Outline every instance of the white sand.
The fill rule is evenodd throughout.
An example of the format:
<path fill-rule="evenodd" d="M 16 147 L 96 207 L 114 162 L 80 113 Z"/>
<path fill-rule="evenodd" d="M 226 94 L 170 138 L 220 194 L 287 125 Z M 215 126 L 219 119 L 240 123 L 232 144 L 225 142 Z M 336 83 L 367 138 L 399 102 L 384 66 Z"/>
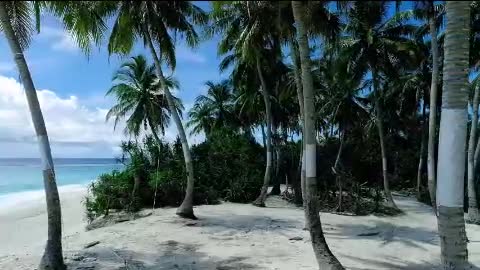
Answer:
<path fill-rule="evenodd" d="M 175 216 L 175 209 L 157 209 L 152 216 L 88 232 L 84 232 L 83 209 L 80 202 L 86 192 L 81 190 L 61 192 L 64 221 L 64 253 L 69 259 L 78 254 L 85 257 L 72 265 L 71 269 L 230 269 L 317 269 L 308 233 L 303 230 L 303 212 L 276 197 L 268 198 L 267 208 L 259 208 L 249 205 L 227 203 L 211 206 L 200 206 L 195 209 L 198 221 L 186 221 Z M 429 207 L 418 203 L 414 199 L 396 196 L 397 203 L 407 214 L 396 218 L 370 216 L 356 217 L 328 214 L 322 214 L 323 227 L 331 249 L 348 269 L 435 269 L 439 262 L 439 241 L 436 231 L 436 221 Z M 0 269 L 34 269 L 42 254 L 46 233 L 46 218 L 42 198 L 38 199 L 18 210 L 0 211 Z M 480 227 L 467 225 L 470 261 L 480 266 Z M 83 245 L 96 240 L 101 241 L 98 245 L 84 250 Z M 359 236 L 357 234 L 379 232 L 374 236 Z M 298 241 L 288 239 L 295 236 L 303 237 Z"/>

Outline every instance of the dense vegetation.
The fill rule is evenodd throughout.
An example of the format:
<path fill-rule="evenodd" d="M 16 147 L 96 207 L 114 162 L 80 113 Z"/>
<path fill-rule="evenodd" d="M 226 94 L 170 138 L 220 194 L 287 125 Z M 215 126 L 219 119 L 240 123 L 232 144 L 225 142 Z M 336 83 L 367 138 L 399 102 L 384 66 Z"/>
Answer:
<path fill-rule="evenodd" d="M 108 34 L 108 52 L 128 56 L 137 40 L 142 41 L 153 65 L 144 56 L 135 56 L 120 67 L 107 94 L 115 95 L 118 102 L 108 113 L 107 118 L 126 122 L 126 132 L 136 140 L 122 144 L 126 170 L 101 176 L 91 187 L 91 196 L 86 203 L 90 218 L 107 214 L 111 208 L 133 211 L 146 206 L 180 205 L 176 213 L 183 218 L 194 218 L 193 203 L 217 203 L 221 200 L 252 203 L 264 207 L 269 185 L 273 194 L 280 194 L 280 184 L 291 186 L 285 197 L 304 207 L 306 224 L 320 269 L 344 269 L 325 242 L 318 209 L 361 213 L 383 210 L 398 212 L 391 190 L 414 189 L 419 200 L 432 205 L 438 218 L 444 269 L 465 269 L 468 257 L 464 215 L 466 209 L 468 222 L 480 223 L 477 200 L 479 176 L 477 162 L 480 151 L 477 129 L 479 93 L 477 68 L 480 59 L 478 47 L 479 6 L 477 2 L 444 2 L 419 1 L 406 3 L 382 1 L 309 2 L 227 1 L 213 2 L 208 13 L 190 2 L 111 1 L 94 3 L 74 2 L 0 3 L 0 20 L 20 71 L 42 149 L 47 149 L 45 176 L 49 213 L 49 242 L 40 269 L 63 269 L 59 204 L 45 127 L 23 52 L 28 46 L 33 27 L 28 17 L 38 18 L 40 10 L 47 10 L 58 16 L 87 53 L 92 44 L 101 45 L 107 30 L 106 21 L 113 18 L 113 27 Z M 218 53 L 222 58 L 219 71 L 228 75 L 227 81 L 207 82 L 208 92 L 198 97 L 187 118 L 191 132 L 205 135 L 205 142 L 194 146 L 188 144 L 187 133 L 181 120 L 182 102 L 170 92 L 181 85 L 172 78 L 164 76 L 164 69 L 175 70 L 175 40 L 180 37 L 192 48 L 203 38 L 219 37 Z M 173 143 L 163 142 L 161 136 L 171 120 L 177 126 L 178 140 Z"/>
<path fill-rule="evenodd" d="M 131 211 L 137 210 L 141 207 L 179 206 L 183 200 L 185 185 L 185 168 L 182 161 L 182 150 L 179 142 L 169 143 L 161 141 L 159 145 L 152 137 L 146 137 L 142 143 L 127 142 L 122 145 L 126 164 L 125 170 L 120 172 L 116 171 L 100 176 L 96 182 L 92 183 L 90 188 L 92 197 L 87 199 L 86 204 L 89 218 L 107 214 L 110 209 L 119 209 Z M 255 199 L 260 188 L 264 161 L 260 145 L 251 139 L 225 130 L 212 135 L 212 139 L 192 147 L 193 162 L 196 173 L 196 184 L 194 194 L 194 204 L 215 204 L 222 200 L 244 203 L 250 202 Z M 136 176 L 138 180 L 138 185 L 135 193 L 133 193 Z"/>

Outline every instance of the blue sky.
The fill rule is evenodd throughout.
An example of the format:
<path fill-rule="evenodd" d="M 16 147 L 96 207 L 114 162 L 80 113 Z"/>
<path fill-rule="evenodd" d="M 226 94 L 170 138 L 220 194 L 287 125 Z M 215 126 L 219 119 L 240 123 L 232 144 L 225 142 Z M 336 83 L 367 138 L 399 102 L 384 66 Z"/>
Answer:
<path fill-rule="evenodd" d="M 44 109 L 46 123 L 51 137 L 53 154 L 57 157 L 109 157 L 118 154 L 118 143 L 124 136 L 120 130 L 113 132 L 112 126 L 101 122 L 101 116 L 113 103 L 113 99 L 105 97 L 105 93 L 111 86 L 112 75 L 119 65 L 129 57 L 109 56 L 105 46 L 94 48 L 88 58 L 76 45 L 57 19 L 49 15 L 43 15 L 41 33 L 35 36 L 31 45 L 25 53 L 37 90 L 49 90 L 40 95 L 40 102 L 60 105 Z M 19 96 L 23 98 L 20 85 L 15 84 L 19 79 L 9 48 L 2 34 L 0 34 L 0 51 L 6 52 L 0 55 L 0 94 L 4 95 L 3 104 L 0 97 L 0 119 L 3 123 L 0 127 L 0 157 L 36 157 L 38 152 L 35 143 L 33 129 L 28 121 L 27 110 Z M 178 94 L 187 109 L 191 106 L 196 96 L 205 92 L 204 83 L 208 80 L 218 81 L 227 75 L 219 75 L 218 66 L 220 59 L 217 55 L 218 36 L 203 42 L 195 49 L 188 48 L 180 42 L 176 47 L 177 66 L 174 75 L 180 82 L 180 90 Z M 137 44 L 131 55 L 144 54 L 150 59 L 142 44 Z M 173 139 L 176 135 L 175 126 L 171 125 L 166 134 L 166 139 Z M 205 10 L 209 9 L 209 2 L 196 3 Z M 191 137 L 192 143 L 200 142 L 201 138 Z M 71 124 L 69 120 L 66 114 L 71 114 Z M 23 114 L 22 120 L 14 119 Z M 165 74 L 170 74 L 170 70 L 165 70 Z M 102 133 L 95 137 L 95 132 Z M 61 115 L 66 119 L 58 119 Z M 7 116 L 15 114 L 13 118 Z M 40 104 L 44 107 L 48 104 Z M 17 100 L 17 104 L 12 99 Z"/>

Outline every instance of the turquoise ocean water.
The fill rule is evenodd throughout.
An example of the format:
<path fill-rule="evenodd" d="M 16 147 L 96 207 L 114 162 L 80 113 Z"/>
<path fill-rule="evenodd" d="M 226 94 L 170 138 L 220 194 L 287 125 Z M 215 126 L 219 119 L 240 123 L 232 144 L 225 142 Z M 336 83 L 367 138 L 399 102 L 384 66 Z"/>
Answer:
<path fill-rule="evenodd" d="M 41 168 L 39 159 L 0 159 L 0 206 L 7 202 L 11 203 L 17 199 L 37 195 L 43 192 L 43 181 Z M 115 159 L 94 159 L 77 158 L 73 159 L 54 159 L 55 170 L 56 174 L 58 189 L 67 189 L 70 187 L 79 187 L 87 185 L 103 173 L 110 172 L 115 169 L 120 169 L 124 166 L 118 163 Z"/>

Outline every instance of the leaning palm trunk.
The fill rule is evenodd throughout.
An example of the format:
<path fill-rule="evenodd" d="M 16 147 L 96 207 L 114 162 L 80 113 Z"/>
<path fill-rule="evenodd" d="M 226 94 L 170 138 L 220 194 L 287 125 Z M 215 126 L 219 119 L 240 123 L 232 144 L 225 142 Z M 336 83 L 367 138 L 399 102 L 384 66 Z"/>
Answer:
<path fill-rule="evenodd" d="M 182 203 L 176 212 L 177 215 L 186 218 L 196 219 L 193 209 L 194 176 L 194 172 L 190 150 L 184 128 L 174 104 L 173 98 L 167 86 L 166 85 L 165 78 L 161 69 L 161 64 L 152 42 L 148 29 L 145 29 L 144 34 L 153 59 L 154 59 L 156 74 L 159 80 L 161 86 L 165 94 L 171 115 L 176 125 L 182 146 L 186 169 L 187 179 L 187 184 L 185 197 Z"/>
<path fill-rule="evenodd" d="M 467 122 L 468 79 L 467 75 L 469 55 L 469 1 L 447 1 L 446 6 L 446 16 L 445 53 L 444 60 L 442 104 L 439 142 L 437 191 L 438 229 L 441 242 L 441 258 L 444 269 L 468 269 L 468 256 L 463 207 L 464 201 L 465 146 L 466 142 Z"/>
<path fill-rule="evenodd" d="M 320 269 L 344 269 L 340 263 L 330 250 L 324 237 L 318 207 L 318 198 L 316 170 L 316 149 L 315 126 L 315 113 L 314 102 L 313 83 L 309 53 L 309 46 L 306 31 L 304 28 L 304 7 L 302 2 L 292 1 L 292 7 L 295 20 L 297 27 L 297 36 L 299 47 L 302 76 L 304 104 L 304 136 L 305 140 L 306 188 L 306 205 L 305 210 L 310 227 L 309 228 L 313 249 Z"/>
<path fill-rule="evenodd" d="M 429 20 L 429 24 L 431 40 L 432 60 L 433 63 L 432 68 L 432 73 L 430 93 L 429 120 L 427 158 L 427 167 L 428 187 L 430 198 L 435 214 L 437 213 L 436 208 L 436 161 L 435 157 L 436 145 L 436 133 L 437 135 L 436 127 L 438 92 L 439 65 L 438 63 L 439 55 L 437 41 L 437 32 L 436 27 L 435 18 L 433 15 Z M 433 0 L 430 4 L 433 5 Z"/>
<path fill-rule="evenodd" d="M 305 180 L 305 139 L 303 131 L 304 121 L 304 102 L 302 82 L 301 77 L 301 73 L 300 58 L 298 48 L 298 44 L 295 39 L 292 39 L 291 43 L 293 63 L 294 63 L 294 75 L 297 93 L 297 95 L 300 111 L 300 120 L 301 124 L 300 127 L 302 130 L 302 149 L 300 158 L 301 170 L 300 178 L 301 182 L 301 186 L 303 205 L 305 208 L 306 204 L 306 194 L 305 189 L 306 191 Z M 305 224 L 304 229 L 309 229 L 308 219 L 305 211 Z"/>
<path fill-rule="evenodd" d="M 267 158 L 263 185 L 260 194 L 257 198 L 253 203 L 255 205 L 260 207 L 264 207 L 267 194 L 268 190 L 268 186 L 271 178 L 272 170 L 272 120 L 270 98 L 267 89 L 266 82 L 263 76 L 261 68 L 260 60 L 257 56 L 256 64 L 257 70 L 261 84 L 262 92 L 261 90 L 265 105 L 266 125 L 266 156 Z"/>
<path fill-rule="evenodd" d="M 476 189 L 475 186 L 475 174 L 474 157 L 478 116 L 479 91 L 479 87 L 477 85 L 474 90 L 473 103 L 472 101 L 473 107 L 472 121 L 469 140 L 468 151 L 467 180 L 468 178 L 468 207 L 467 222 L 476 224 L 480 222 L 480 217 L 478 209 Z"/>
<path fill-rule="evenodd" d="M 61 270 L 66 269 L 63 259 L 62 250 L 62 234 L 61 211 L 60 200 L 55 178 L 54 166 L 52 158 L 48 136 L 44 120 L 33 81 L 21 47 L 15 34 L 6 8 L 5 3 L 0 3 L 0 19 L 3 31 L 13 54 L 24 87 L 28 105 L 31 115 L 39 146 L 42 165 L 44 185 L 46 197 L 48 232 L 48 236 L 45 250 L 38 269 L 46 269 Z"/>
<path fill-rule="evenodd" d="M 383 113 L 381 104 L 380 99 L 381 97 L 380 90 L 378 87 L 378 79 L 377 75 L 376 70 L 372 70 L 372 76 L 374 87 L 375 98 L 376 122 L 379 137 L 379 141 L 381 150 L 382 166 L 383 184 L 385 197 L 388 206 L 394 208 L 398 208 L 394 202 L 393 197 L 390 190 L 389 183 L 387 168 L 388 168 L 386 150 L 385 140 L 384 136 L 383 119 Z"/>

